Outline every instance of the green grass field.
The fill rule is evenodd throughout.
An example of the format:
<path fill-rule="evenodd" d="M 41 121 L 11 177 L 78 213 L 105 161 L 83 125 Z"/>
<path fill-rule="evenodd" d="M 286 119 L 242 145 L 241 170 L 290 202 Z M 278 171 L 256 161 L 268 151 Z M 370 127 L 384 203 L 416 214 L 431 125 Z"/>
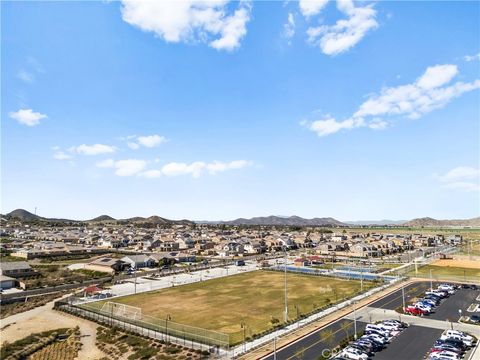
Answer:
<path fill-rule="evenodd" d="M 416 275 L 415 270 L 410 271 L 407 275 L 411 276 L 424 277 L 430 277 L 430 270 L 432 270 L 432 277 L 436 279 L 442 279 L 442 277 L 446 279 L 452 279 L 456 277 L 460 280 L 465 276 L 468 279 L 480 279 L 480 269 L 464 268 L 460 267 L 446 266 L 426 265 L 418 268 L 418 272 Z"/>
<path fill-rule="evenodd" d="M 231 335 L 231 342 L 238 342 L 237 337 L 242 334 L 241 322 L 246 324 L 246 337 L 260 333 L 273 327 L 276 318 L 278 324 L 283 322 L 284 298 L 284 274 L 280 272 L 264 271 L 255 271 L 161 290 L 122 297 L 113 299 L 116 302 L 142 308 L 142 313 L 163 320 L 169 314 L 172 322 L 190 325 L 226 333 Z M 289 318 L 294 319 L 315 309 L 326 306 L 360 291 L 360 282 L 316 276 L 287 273 Z M 364 289 L 374 287 L 373 283 L 364 281 Z M 100 308 L 105 302 L 97 302 L 92 304 Z"/>

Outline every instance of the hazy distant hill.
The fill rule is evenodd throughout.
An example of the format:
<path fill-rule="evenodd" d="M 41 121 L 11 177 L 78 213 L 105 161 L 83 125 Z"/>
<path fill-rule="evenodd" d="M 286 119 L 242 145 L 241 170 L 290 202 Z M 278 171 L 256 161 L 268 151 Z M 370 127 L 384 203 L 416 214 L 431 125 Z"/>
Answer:
<path fill-rule="evenodd" d="M 71 223 L 80 222 L 88 222 L 92 223 L 99 222 L 114 222 L 116 221 L 128 223 L 146 223 L 154 225 L 159 224 L 190 224 L 194 222 L 187 220 L 173 220 L 167 219 L 157 216 L 151 216 L 147 218 L 139 217 L 135 217 L 128 219 L 117 220 L 109 215 L 102 215 L 92 219 L 84 221 L 80 220 L 63 219 L 49 218 L 42 217 L 31 213 L 23 209 L 17 209 L 3 216 L 4 219 L 10 220 L 15 219 L 24 222 L 42 221 L 47 222 L 73 222 Z"/>
<path fill-rule="evenodd" d="M 434 227 L 455 226 L 463 226 L 476 227 L 480 227 L 480 217 L 469 219 L 461 220 L 439 220 L 428 217 L 423 217 L 425 218 L 421 218 L 413 219 L 401 225 L 412 227 Z"/>
<path fill-rule="evenodd" d="M 95 222 L 112 221 L 116 221 L 116 219 L 108 215 L 102 215 L 90 220 L 87 221 L 90 222 Z"/>
<path fill-rule="evenodd" d="M 256 217 L 248 219 L 244 218 L 240 218 L 235 220 L 229 221 L 223 221 L 218 223 L 230 225 L 258 225 L 269 226 L 267 225 L 276 226 L 347 226 L 347 224 L 341 222 L 335 219 L 329 217 L 325 218 L 319 218 L 307 219 L 297 216 L 284 217 L 280 216 L 270 216 L 266 217 Z"/>
<path fill-rule="evenodd" d="M 404 224 L 407 220 L 389 220 L 386 219 L 382 220 L 370 220 L 350 221 L 345 221 L 345 223 L 349 225 L 360 226 L 377 225 L 381 226 L 392 225 L 400 225 Z"/>

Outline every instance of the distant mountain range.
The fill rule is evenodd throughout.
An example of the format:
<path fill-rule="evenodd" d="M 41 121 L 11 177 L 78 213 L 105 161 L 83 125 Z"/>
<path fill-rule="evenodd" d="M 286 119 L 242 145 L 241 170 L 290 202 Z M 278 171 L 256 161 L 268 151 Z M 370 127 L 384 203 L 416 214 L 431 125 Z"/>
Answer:
<path fill-rule="evenodd" d="M 473 218 L 469 219 L 445 220 L 439 220 L 428 217 L 419 218 L 408 221 L 403 224 L 404 226 L 415 227 L 436 227 L 457 226 L 480 227 L 480 217 Z"/>
<path fill-rule="evenodd" d="M 1 217 L 7 220 L 12 220 L 14 219 L 25 222 L 41 221 L 48 222 L 54 222 L 75 223 L 79 222 L 88 223 L 106 223 L 111 222 L 132 223 L 141 224 L 139 223 L 158 224 L 193 224 L 193 222 L 186 220 L 172 220 L 156 216 L 151 216 L 146 218 L 142 217 L 136 217 L 125 219 L 116 219 L 108 215 L 102 215 L 89 220 L 77 220 L 58 218 L 45 218 L 29 212 L 23 209 L 17 209 Z"/>
<path fill-rule="evenodd" d="M 297 216 L 291 216 L 287 217 L 281 216 L 270 216 L 266 217 L 255 217 L 250 219 L 240 218 L 235 220 L 229 221 L 224 221 L 218 222 L 219 224 L 236 225 L 260 225 L 269 226 L 267 225 L 276 226 L 348 226 L 348 224 L 343 223 L 333 218 L 328 217 L 326 218 L 319 218 L 307 219 Z"/>
<path fill-rule="evenodd" d="M 308 219 L 297 216 L 269 216 L 267 217 L 240 218 L 229 221 L 197 221 L 197 223 L 204 224 L 247 225 L 274 226 L 342 226 L 346 227 L 359 226 L 390 226 L 423 227 L 442 227 L 455 226 L 480 227 L 480 217 L 462 220 L 439 220 L 428 217 L 414 219 L 409 221 L 401 220 L 396 220 L 348 221 L 342 222 L 330 217 Z M 25 222 L 42 221 L 48 222 L 95 223 L 106 223 L 113 222 L 133 224 L 147 224 L 151 225 L 172 224 L 192 224 L 195 222 L 188 220 L 172 220 L 157 216 L 143 217 L 135 217 L 124 219 L 116 219 L 108 215 L 102 215 L 90 220 L 74 220 L 59 218 L 45 218 L 29 212 L 23 209 L 17 209 L 5 215 L 1 215 L 2 219 L 10 220 L 15 219 Z"/>

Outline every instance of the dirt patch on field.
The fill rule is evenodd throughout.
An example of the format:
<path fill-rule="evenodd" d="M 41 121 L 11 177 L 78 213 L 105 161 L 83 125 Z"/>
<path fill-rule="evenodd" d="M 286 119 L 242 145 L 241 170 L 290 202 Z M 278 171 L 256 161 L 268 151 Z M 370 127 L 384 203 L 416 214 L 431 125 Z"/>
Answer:
<path fill-rule="evenodd" d="M 441 259 L 443 260 L 438 260 L 433 263 L 432 264 L 432 265 L 445 267 L 457 267 L 475 269 L 479 269 L 480 271 L 480 261 L 463 259 L 450 259 L 452 260 L 445 259 Z"/>

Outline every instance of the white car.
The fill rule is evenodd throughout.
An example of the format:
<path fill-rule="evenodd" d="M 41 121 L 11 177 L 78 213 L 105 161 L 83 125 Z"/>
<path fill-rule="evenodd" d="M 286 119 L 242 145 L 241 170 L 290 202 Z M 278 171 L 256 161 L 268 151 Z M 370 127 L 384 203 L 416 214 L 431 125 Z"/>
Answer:
<path fill-rule="evenodd" d="M 439 352 L 431 353 L 429 359 L 438 359 L 445 360 L 443 359 L 456 360 L 461 359 L 461 357 L 455 353 L 454 352 L 446 351 L 443 351 Z"/>
<path fill-rule="evenodd" d="M 454 335 L 447 335 L 445 334 L 440 337 L 441 340 L 453 339 L 455 340 L 462 341 L 466 346 L 470 347 L 473 346 L 473 341 L 460 337 L 462 336 Z"/>
<path fill-rule="evenodd" d="M 432 307 L 431 307 L 419 302 L 418 302 L 414 304 L 415 307 L 423 311 L 425 311 L 429 313 L 433 312 L 432 311 Z"/>
<path fill-rule="evenodd" d="M 458 337 L 468 346 L 472 346 L 475 341 L 475 338 L 472 336 L 467 334 L 462 331 L 454 330 L 447 330 L 443 332 L 443 335 L 451 337 Z"/>
<path fill-rule="evenodd" d="M 376 334 L 370 334 L 362 336 L 362 338 L 370 338 L 379 343 L 383 345 L 385 345 L 387 343 L 387 339 L 386 339 L 383 337 Z"/>
<path fill-rule="evenodd" d="M 449 294 L 453 294 L 455 293 L 455 289 L 452 287 L 444 285 L 440 285 L 437 289 L 441 291 L 445 291 L 449 293 Z"/>
<path fill-rule="evenodd" d="M 384 330 L 388 331 L 391 336 L 397 336 L 401 331 L 401 329 L 395 325 L 387 323 L 380 323 L 376 325 Z"/>
<path fill-rule="evenodd" d="M 349 359 L 356 360 L 366 360 L 368 359 L 368 355 L 355 348 L 350 347 L 346 347 L 341 353 L 341 357 L 342 356 Z"/>

